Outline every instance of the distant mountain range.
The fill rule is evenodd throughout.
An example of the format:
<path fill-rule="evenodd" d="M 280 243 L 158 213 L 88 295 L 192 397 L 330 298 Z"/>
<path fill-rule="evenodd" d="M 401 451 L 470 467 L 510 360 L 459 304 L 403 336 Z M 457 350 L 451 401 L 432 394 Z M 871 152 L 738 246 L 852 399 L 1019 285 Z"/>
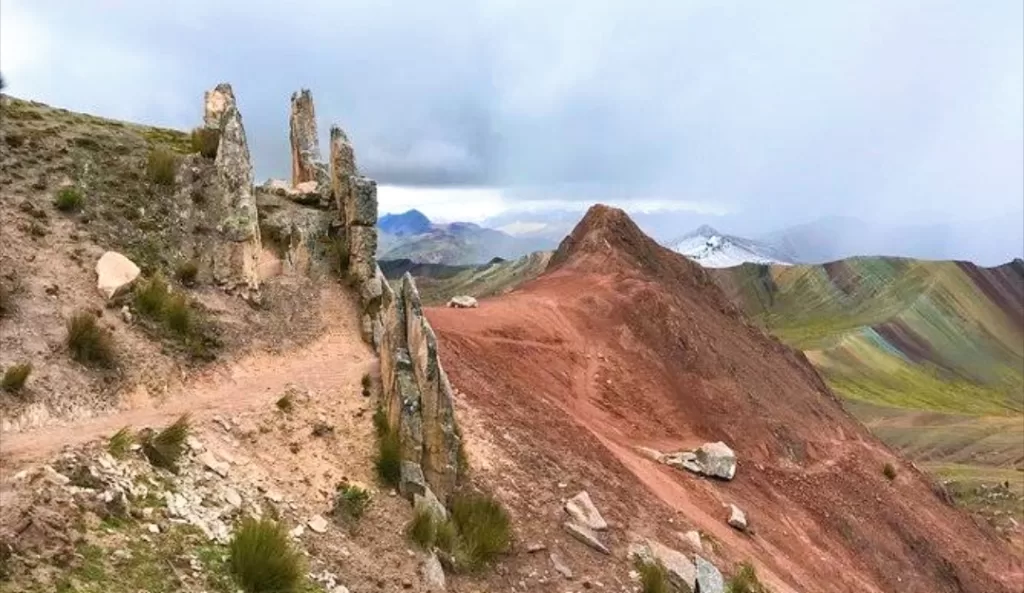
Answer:
<path fill-rule="evenodd" d="M 433 223 L 423 214 L 415 209 L 404 213 L 384 215 L 378 222 L 378 260 L 397 260 L 406 259 L 416 263 L 454 265 L 481 264 L 496 258 L 513 259 L 531 252 L 553 248 L 558 242 L 541 237 L 516 237 L 501 231 L 471 223 L 459 222 L 444 224 Z"/>

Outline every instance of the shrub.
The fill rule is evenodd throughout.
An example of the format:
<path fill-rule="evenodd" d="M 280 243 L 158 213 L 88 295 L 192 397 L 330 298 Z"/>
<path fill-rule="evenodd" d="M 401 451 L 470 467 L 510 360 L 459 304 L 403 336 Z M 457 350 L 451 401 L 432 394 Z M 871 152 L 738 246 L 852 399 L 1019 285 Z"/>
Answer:
<path fill-rule="evenodd" d="M 370 496 L 368 491 L 354 484 L 344 484 L 339 486 L 338 490 L 334 503 L 334 508 L 335 514 L 343 514 L 353 519 L 358 519 L 362 517 L 369 503 Z"/>
<path fill-rule="evenodd" d="M 435 545 L 438 524 L 432 512 L 426 508 L 422 507 L 416 509 L 413 517 L 406 529 L 406 533 L 410 540 L 411 540 L 425 550 L 429 550 Z"/>
<path fill-rule="evenodd" d="M 87 311 L 81 311 L 72 316 L 68 323 L 66 343 L 74 360 L 86 365 L 103 368 L 111 368 L 116 366 L 116 354 L 111 334 L 98 325 L 96 316 L 92 313 Z"/>
<path fill-rule="evenodd" d="M 159 318 L 170 295 L 169 288 L 166 281 L 163 277 L 158 274 L 147 281 L 142 282 L 138 284 L 135 290 L 135 306 L 139 313 L 150 318 Z"/>
<path fill-rule="evenodd" d="M 199 269 L 197 264 L 193 261 L 183 261 L 176 267 L 175 274 L 180 283 L 186 286 L 194 286 L 197 277 Z"/>
<path fill-rule="evenodd" d="M 191 148 L 193 152 L 197 152 L 205 158 L 215 158 L 217 153 L 220 136 L 220 131 L 217 129 L 203 127 L 199 127 L 192 130 L 190 137 Z"/>
<path fill-rule="evenodd" d="M 475 570 L 483 567 L 500 554 L 508 550 L 511 543 L 511 534 L 509 517 L 500 502 L 486 494 L 458 494 L 452 499 L 451 518 L 457 532 L 455 554 L 459 564 L 466 569 Z"/>
<path fill-rule="evenodd" d="M 150 151 L 147 163 L 147 177 L 150 181 L 159 185 L 172 186 L 174 183 L 178 161 L 177 155 L 168 149 L 158 148 Z"/>
<path fill-rule="evenodd" d="M 883 468 L 883 473 L 886 478 L 891 481 L 895 479 L 897 475 L 897 471 L 895 467 L 891 462 L 886 462 Z"/>
<path fill-rule="evenodd" d="M 189 415 L 185 414 L 172 424 L 159 433 L 154 435 L 151 431 L 142 438 L 143 451 L 152 465 L 172 471 L 176 471 L 178 461 L 183 453 L 186 439 L 190 433 Z"/>
<path fill-rule="evenodd" d="M 388 430 L 378 438 L 378 453 L 375 463 L 377 473 L 383 483 L 393 487 L 399 484 L 401 476 L 401 446 L 398 433 Z"/>
<path fill-rule="evenodd" d="M 284 528 L 278 523 L 270 519 L 256 520 L 252 518 L 245 520 L 230 543 L 229 566 L 236 582 L 246 593 L 297 593 L 304 582 L 305 564 L 301 555 L 291 544 Z"/>
<path fill-rule="evenodd" d="M 729 582 L 726 589 L 727 593 L 769 593 L 769 591 L 758 579 L 755 568 L 749 563 L 741 563 L 739 570 L 736 574 Z"/>
<path fill-rule="evenodd" d="M 121 459 L 125 457 L 129 451 L 135 439 L 129 426 L 125 426 L 112 436 L 108 440 L 107 450 L 110 455 L 116 459 Z"/>
<path fill-rule="evenodd" d="M 294 408 L 293 398 L 290 393 L 287 393 L 277 400 L 276 405 L 278 409 L 286 413 L 290 413 Z"/>
<path fill-rule="evenodd" d="M 82 209 L 84 198 L 82 194 L 77 188 L 71 187 L 66 187 L 58 191 L 54 200 L 54 204 L 57 209 L 63 212 L 76 212 Z"/>
<path fill-rule="evenodd" d="M 369 373 L 364 373 L 361 380 L 362 390 L 362 394 L 365 398 L 371 395 L 372 380 Z"/>
<path fill-rule="evenodd" d="M 31 362 L 30 363 L 15 364 L 5 370 L 2 380 L 2 388 L 6 391 L 12 393 L 16 393 L 21 391 L 26 381 L 32 370 Z"/>
<path fill-rule="evenodd" d="M 666 593 L 670 590 L 666 568 L 660 562 L 654 561 L 646 561 L 638 558 L 635 563 L 636 569 L 640 576 L 641 589 L 642 593 Z"/>
<path fill-rule="evenodd" d="M 172 295 L 166 301 L 162 313 L 163 320 L 167 327 L 174 333 L 182 337 L 189 336 L 193 333 L 194 321 L 191 308 L 186 298 L 182 295 Z"/>
<path fill-rule="evenodd" d="M 382 406 L 378 406 L 374 413 L 372 419 L 377 436 L 381 437 L 387 433 L 390 430 L 387 416 Z"/>

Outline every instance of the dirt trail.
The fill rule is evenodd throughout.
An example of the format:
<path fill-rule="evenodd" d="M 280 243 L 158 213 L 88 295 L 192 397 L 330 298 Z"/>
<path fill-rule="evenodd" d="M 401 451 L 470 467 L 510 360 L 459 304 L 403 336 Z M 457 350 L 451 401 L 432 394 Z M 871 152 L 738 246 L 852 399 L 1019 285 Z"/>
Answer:
<path fill-rule="evenodd" d="M 316 340 L 291 352 L 276 355 L 255 353 L 231 364 L 213 369 L 163 398 L 160 402 L 148 401 L 139 406 L 110 415 L 85 419 L 14 433 L 0 434 L 0 466 L 10 469 L 48 457 L 65 446 L 79 444 L 111 434 L 124 426 L 138 427 L 163 425 L 188 411 L 195 422 L 201 422 L 218 415 L 231 415 L 252 408 L 271 405 L 289 385 L 302 389 L 329 392 L 357 381 L 377 363 L 373 353 L 361 340 L 357 322 L 358 316 L 351 298 L 332 286 L 322 292 L 320 300 L 325 332 Z"/>

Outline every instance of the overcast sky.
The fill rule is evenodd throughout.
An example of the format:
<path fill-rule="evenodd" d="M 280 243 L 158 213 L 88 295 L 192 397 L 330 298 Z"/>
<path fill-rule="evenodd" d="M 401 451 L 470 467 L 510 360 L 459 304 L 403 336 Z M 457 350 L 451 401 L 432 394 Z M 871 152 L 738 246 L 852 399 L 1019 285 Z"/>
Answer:
<path fill-rule="evenodd" d="M 1024 17 L 1021 0 L 698 1 L 690 0 L 306 0 L 300 3 L 259 0 L 0 0 L 0 68 L 12 95 L 118 118 L 189 129 L 200 122 L 202 91 L 224 80 L 233 84 L 247 129 L 258 178 L 288 177 L 288 96 L 302 86 L 313 90 L 322 137 L 333 121 L 349 131 L 362 171 L 381 182 L 382 211 L 418 206 L 434 217 L 480 220 L 510 208 L 576 207 L 593 201 L 746 220 L 748 226 L 777 227 L 831 214 L 884 219 L 926 216 L 938 221 L 990 217 L 1021 210 L 1024 199 Z"/>

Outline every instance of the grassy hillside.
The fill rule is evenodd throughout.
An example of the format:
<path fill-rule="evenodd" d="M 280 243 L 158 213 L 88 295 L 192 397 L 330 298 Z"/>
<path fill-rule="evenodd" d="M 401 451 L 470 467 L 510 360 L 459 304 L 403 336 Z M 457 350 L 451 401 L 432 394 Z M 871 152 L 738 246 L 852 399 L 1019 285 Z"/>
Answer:
<path fill-rule="evenodd" d="M 1024 304 L 1024 262 L 1018 261 L 995 268 L 980 268 L 967 263 L 884 258 L 855 258 L 818 266 L 771 267 L 750 265 L 713 272 L 718 282 L 749 315 L 787 343 L 805 351 L 834 389 L 847 398 L 891 407 L 971 414 L 1010 415 L 1024 412 L 1024 325 L 1021 308 Z"/>
<path fill-rule="evenodd" d="M 380 266 L 385 275 L 393 282 L 401 278 L 407 271 L 417 278 L 417 285 L 424 302 L 430 304 L 442 304 L 455 295 L 470 295 L 481 298 L 504 293 L 527 281 L 537 277 L 546 268 L 552 252 L 537 252 L 514 260 L 497 260 L 481 266 L 448 266 L 440 264 L 418 264 L 405 260 L 380 261 Z"/>

